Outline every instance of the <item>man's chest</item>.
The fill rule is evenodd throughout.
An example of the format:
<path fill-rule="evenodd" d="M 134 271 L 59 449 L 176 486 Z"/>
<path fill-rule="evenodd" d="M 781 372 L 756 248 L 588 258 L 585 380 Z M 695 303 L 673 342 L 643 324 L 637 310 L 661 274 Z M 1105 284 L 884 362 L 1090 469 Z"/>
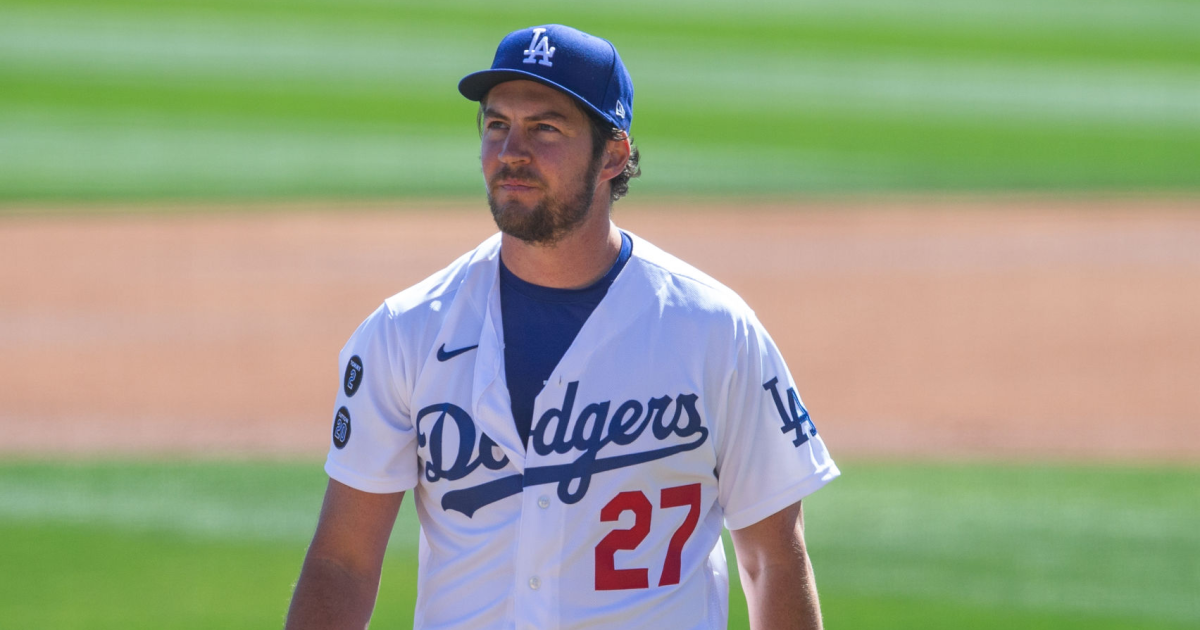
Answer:
<path fill-rule="evenodd" d="M 457 513 L 470 519 L 494 506 L 531 488 L 547 491 L 564 505 L 576 505 L 597 492 L 615 495 L 639 481 L 712 478 L 715 465 L 712 437 L 716 401 L 701 371 L 682 366 L 670 369 L 651 361 L 613 373 L 592 374 L 587 369 L 551 377 L 536 398 L 528 442 L 523 444 L 517 435 L 503 378 L 482 385 L 469 361 L 462 361 L 460 370 L 430 376 L 427 383 L 419 382 L 413 400 L 422 496 L 437 502 L 428 509 Z"/>
<path fill-rule="evenodd" d="M 423 400 L 414 417 L 421 477 L 415 493 L 429 552 L 424 566 L 431 590 L 464 575 L 510 591 L 513 618 L 528 619 L 561 615 L 600 619 L 608 611 L 641 606 L 665 608 L 664 600 L 703 602 L 714 570 L 706 567 L 721 529 L 714 443 L 715 398 L 703 381 L 683 368 L 674 372 L 649 364 L 628 369 L 622 378 L 596 380 L 584 370 L 573 380 L 552 378 L 538 395 L 528 445 L 509 446 L 516 432 L 502 380 L 481 392 L 460 386 L 466 379 L 444 381 L 435 395 Z"/>

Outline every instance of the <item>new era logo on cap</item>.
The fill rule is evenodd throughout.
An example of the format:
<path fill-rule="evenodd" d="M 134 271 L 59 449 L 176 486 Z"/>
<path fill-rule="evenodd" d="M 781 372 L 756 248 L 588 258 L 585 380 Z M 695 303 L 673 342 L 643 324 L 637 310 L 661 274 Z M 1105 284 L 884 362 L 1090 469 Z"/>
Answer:
<path fill-rule="evenodd" d="M 614 46 L 606 40 L 563 25 L 552 24 L 523 29 L 509 34 L 501 41 L 490 69 L 466 75 L 459 83 L 459 91 L 470 100 L 480 101 L 494 85 L 506 81 L 523 79 L 537 81 L 562 91 L 573 97 L 583 106 L 622 130 L 628 131 L 632 121 L 633 87 L 631 78 Z"/>

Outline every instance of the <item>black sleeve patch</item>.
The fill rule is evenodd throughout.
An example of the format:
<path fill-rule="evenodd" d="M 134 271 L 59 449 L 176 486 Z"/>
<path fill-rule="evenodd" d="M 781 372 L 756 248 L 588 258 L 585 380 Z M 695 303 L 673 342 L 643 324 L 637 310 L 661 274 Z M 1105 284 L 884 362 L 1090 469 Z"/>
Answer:
<path fill-rule="evenodd" d="M 347 407 L 343 406 L 337 412 L 334 419 L 332 433 L 332 438 L 334 446 L 339 450 L 344 448 L 350 439 L 351 431 L 351 418 L 350 413 Z"/>
<path fill-rule="evenodd" d="M 347 364 L 344 376 L 343 388 L 347 397 L 352 397 L 356 393 L 363 378 L 363 364 L 359 356 L 355 355 L 350 358 Z"/>

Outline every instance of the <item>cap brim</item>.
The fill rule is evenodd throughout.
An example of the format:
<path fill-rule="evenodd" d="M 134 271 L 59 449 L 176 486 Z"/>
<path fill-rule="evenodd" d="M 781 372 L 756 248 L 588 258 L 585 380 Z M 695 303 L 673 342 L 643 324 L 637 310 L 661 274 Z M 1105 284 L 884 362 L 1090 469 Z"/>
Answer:
<path fill-rule="evenodd" d="M 458 89 L 463 96 L 472 101 L 479 101 L 483 99 L 491 88 L 500 83 L 513 80 L 528 80 L 537 82 L 565 93 L 572 97 L 578 104 L 618 127 L 617 123 L 612 120 L 611 116 L 601 111 L 574 92 L 559 84 L 532 73 L 518 70 L 506 69 L 490 69 L 473 73 L 466 76 L 459 82 Z"/>

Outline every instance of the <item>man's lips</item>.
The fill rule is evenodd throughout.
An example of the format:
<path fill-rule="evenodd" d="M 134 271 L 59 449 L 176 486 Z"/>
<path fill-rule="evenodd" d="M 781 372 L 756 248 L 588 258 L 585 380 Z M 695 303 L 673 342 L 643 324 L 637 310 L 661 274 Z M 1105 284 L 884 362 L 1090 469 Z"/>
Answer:
<path fill-rule="evenodd" d="M 502 190 L 512 192 L 520 192 L 533 190 L 538 187 L 531 182 L 515 180 L 502 180 L 496 184 L 496 187 Z"/>

